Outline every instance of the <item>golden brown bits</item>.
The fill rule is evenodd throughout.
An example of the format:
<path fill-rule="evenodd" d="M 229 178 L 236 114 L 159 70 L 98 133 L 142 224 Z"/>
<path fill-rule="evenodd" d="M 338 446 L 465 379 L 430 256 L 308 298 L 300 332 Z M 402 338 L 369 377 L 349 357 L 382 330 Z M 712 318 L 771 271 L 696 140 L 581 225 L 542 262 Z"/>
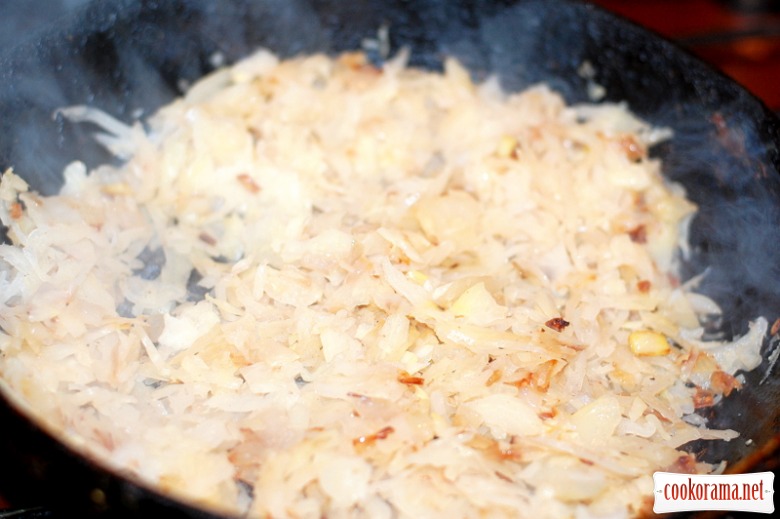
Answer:
<path fill-rule="evenodd" d="M 546 392 L 551 382 L 553 370 L 557 364 L 557 360 L 553 359 L 542 364 L 533 375 L 532 380 L 536 389 L 542 392 Z"/>
<path fill-rule="evenodd" d="M 533 386 L 533 388 L 541 392 L 546 392 L 549 387 L 552 377 L 553 371 L 558 362 L 557 360 L 553 359 L 543 363 L 537 368 L 535 372 L 528 373 L 521 378 L 513 381 L 504 382 L 504 384 L 513 386 L 519 389 L 526 386 Z"/>
<path fill-rule="evenodd" d="M 637 289 L 642 293 L 648 293 L 650 290 L 651 286 L 651 282 L 647 280 L 640 280 L 637 284 Z"/>
<path fill-rule="evenodd" d="M 545 420 L 551 419 L 556 417 L 558 413 L 556 408 L 552 408 L 548 411 L 545 411 L 537 415 L 542 419 Z"/>
<path fill-rule="evenodd" d="M 696 460 L 695 456 L 690 454 L 686 454 L 679 457 L 677 459 L 671 466 L 667 467 L 665 471 L 676 473 L 687 474 L 693 474 L 697 473 L 696 466 Z"/>
<path fill-rule="evenodd" d="M 239 367 L 243 367 L 252 364 L 242 353 L 236 350 L 231 350 L 228 354 L 230 359 L 234 366 Z"/>
<path fill-rule="evenodd" d="M 378 440 L 386 439 L 389 435 L 396 431 L 392 426 L 386 426 L 375 433 L 365 436 L 361 436 L 352 440 L 353 446 L 360 449 L 368 447 L 374 444 Z"/>
<path fill-rule="evenodd" d="M 22 217 L 23 213 L 23 205 L 19 202 L 13 202 L 10 206 L 9 211 L 10 217 L 15 220 L 17 220 Z"/>
<path fill-rule="evenodd" d="M 491 386 L 497 382 L 502 378 L 502 374 L 501 370 L 494 370 L 489 377 L 486 382 L 486 386 L 490 387 Z"/>
<path fill-rule="evenodd" d="M 699 409 L 714 406 L 714 392 L 697 387 L 696 388 L 693 398 L 693 401 L 695 409 Z"/>
<path fill-rule="evenodd" d="M 711 387 L 716 392 L 724 395 L 725 396 L 729 396 L 733 390 L 737 390 L 741 389 L 742 385 L 738 379 L 727 373 L 719 370 L 712 372 L 710 380 Z"/>
<path fill-rule="evenodd" d="M 417 376 L 413 376 L 406 372 L 402 372 L 397 376 L 397 381 L 403 384 L 410 385 L 416 385 L 420 386 L 424 384 L 424 378 Z"/>
<path fill-rule="evenodd" d="M 633 162 L 638 162 L 646 156 L 646 149 L 639 143 L 636 140 L 633 136 L 628 135 L 621 137 L 618 141 L 618 143 L 624 152 L 626 157 Z"/>
<path fill-rule="evenodd" d="M 500 460 L 522 461 L 522 453 L 515 448 L 510 447 L 505 449 L 500 449 Z"/>
<path fill-rule="evenodd" d="M 213 246 L 217 244 L 217 242 L 216 238 L 205 232 L 201 232 L 198 236 L 199 240 L 207 244 L 208 245 Z"/>
<path fill-rule="evenodd" d="M 545 326 L 558 332 L 563 331 L 566 327 L 570 325 L 570 323 L 561 317 L 555 317 L 545 322 Z"/>
<path fill-rule="evenodd" d="M 653 415 L 657 418 L 662 422 L 669 423 L 671 423 L 671 420 L 653 408 L 652 410 L 647 411 L 647 414 Z"/>
<path fill-rule="evenodd" d="M 628 231 L 629 236 L 632 242 L 636 243 L 643 244 L 647 243 L 647 230 L 645 225 L 641 224 Z"/>
<path fill-rule="evenodd" d="M 360 52 L 351 52 L 349 53 L 344 53 L 338 60 L 338 64 L 357 72 L 364 72 L 378 75 L 382 73 L 382 70 L 372 65 L 368 60 L 365 54 Z"/>
<path fill-rule="evenodd" d="M 528 373 L 523 377 L 517 380 L 504 382 L 504 384 L 514 386 L 518 388 L 518 389 L 530 384 L 533 377 L 533 373 Z"/>
<path fill-rule="evenodd" d="M 633 513 L 636 517 L 643 517 L 641 518 L 650 517 L 653 515 L 652 509 L 656 499 L 652 496 L 643 496 L 639 502 L 639 504 L 636 508 L 632 507 Z"/>
<path fill-rule="evenodd" d="M 775 320 L 770 329 L 770 335 L 775 336 L 773 335 L 777 335 L 780 330 L 780 318 L 779 318 Z"/>
<path fill-rule="evenodd" d="M 346 52 L 341 55 L 338 59 L 339 64 L 355 70 L 359 69 L 367 64 L 367 59 L 365 54 L 360 52 Z"/>
<path fill-rule="evenodd" d="M 495 439 L 481 435 L 476 435 L 466 443 L 469 447 L 482 452 L 489 458 L 500 461 L 522 461 L 522 454 L 518 448 L 511 445 L 504 447 Z"/>
<path fill-rule="evenodd" d="M 248 191 L 253 194 L 260 193 L 260 187 L 250 175 L 246 173 L 242 173 L 236 177 L 240 184 Z"/>

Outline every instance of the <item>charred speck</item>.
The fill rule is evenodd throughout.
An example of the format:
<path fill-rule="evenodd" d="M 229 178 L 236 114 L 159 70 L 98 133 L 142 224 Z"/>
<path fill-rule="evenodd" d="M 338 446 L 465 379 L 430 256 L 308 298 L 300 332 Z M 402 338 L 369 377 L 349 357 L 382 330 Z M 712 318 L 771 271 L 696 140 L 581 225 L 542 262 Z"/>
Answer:
<path fill-rule="evenodd" d="M 629 236 L 632 242 L 636 243 L 643 244 L 647 243 L 647 230 L 645 225 L 639 225 L 636 227 L 628 231 Z"/>
<path fill-rule="evenodd" d="M 560 317 L 555 317 L 545 322 L 545 326 L 558 332 L 562 331 L 571 324 L 569 322 Z"/>
<path fill-rule="evenodd" d="M 395 432 L 395 429 L 391 426 L 386 426 L 375 433 L 364 436 L 361 436 L 352 440 L 353 446 L 357 448 L 364 448 L 372 445 L 376 443 L 376 441 L 385 439 L 391 434 Z"/>

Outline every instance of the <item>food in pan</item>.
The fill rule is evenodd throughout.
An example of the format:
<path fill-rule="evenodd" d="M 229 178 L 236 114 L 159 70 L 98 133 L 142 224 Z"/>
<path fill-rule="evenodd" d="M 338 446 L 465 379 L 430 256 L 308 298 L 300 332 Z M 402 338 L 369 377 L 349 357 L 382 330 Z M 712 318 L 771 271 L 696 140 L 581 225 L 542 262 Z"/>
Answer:
<path fill-rule="evenodd" d="M 407 67 L 404 53 L 379 67 L 360 54 L 317 55 L 281 61 L 265 50 L 231 67 L 217 71 L 141 125 L 125 126 L 93 108 L 71 107 L 61 111 L 69 119 L 102 126 L 97 138 L 125 163 L 88 170 L 79 161 L 67 167 L 59 196 L 40 197 L 9 169 L 0 182 L 2 217 L 10 243 L 0 246 L 0 371 L 3 389 L 72 446 L 133 477 L 200 506 L 255 517 L 516 517 L 519 509 L 532 518 L 637 514 L 651 493 L 653 471 L 718 472 L 724 465 L 709 465 L 680 449 L 693 440 L 731 441 L 738 432 L 711 429 L 697 410 L 714 405 L 745 382 L 740 372 L 758 367 L 767 321 L 757 317 L 745 336 L 726 342 L 705 331 L 720 311 L 713 301 L 695 292 L 697 278 L 680 282 L 676 259 L 686 252 L 686 227 L 695 210 L 680 186 L 667 182 L 647 149 L 670 134 L 640 121 L 621 104 L 570 105 L 543 84 L 519 93 L 504 93 L 494 78 L 477 85 L 454 59 L 439 74 Z"/>

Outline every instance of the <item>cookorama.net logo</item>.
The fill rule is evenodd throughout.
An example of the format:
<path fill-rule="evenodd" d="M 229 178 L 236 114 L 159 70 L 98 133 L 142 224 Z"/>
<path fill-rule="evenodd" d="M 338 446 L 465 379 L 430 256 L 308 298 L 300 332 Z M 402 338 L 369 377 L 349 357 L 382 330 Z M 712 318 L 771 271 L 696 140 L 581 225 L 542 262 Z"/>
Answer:
<path fill-rule="evenodd" d="M 674 512 L 704 510 L 739 511 L 770 514 L 774 512 L 774 474 L 770 472 L 724 475 L 695 475 L 661 472 L 657 472 L 653 474 L 654 486 L 654 503 L 653 510 L 656 514 Z"/>

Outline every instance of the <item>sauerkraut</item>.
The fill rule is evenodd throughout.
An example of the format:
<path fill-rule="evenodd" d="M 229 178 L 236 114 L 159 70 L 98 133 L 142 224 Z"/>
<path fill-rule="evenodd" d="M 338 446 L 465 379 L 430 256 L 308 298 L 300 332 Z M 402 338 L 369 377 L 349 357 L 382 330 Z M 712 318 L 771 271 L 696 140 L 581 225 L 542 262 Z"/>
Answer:
<path fill-rule="evenodd" d="M 676 258 L 685 248 L 687 222 L 696 210 L 679 186 L 666 181 L 647 149 L 671 133 L 644 123 L 619 104 L 570 105 L 543 84 L 519 93 L 504 93 L 495 78 L 476 85 L 456 60 L 447 60 L 443 74 L 406 67 L 404 52 L 377 68 L 361 54 L 316 55 L 281 61 L 264 49 L 232 67 L 217 71 L 144 123 L 128 127 L 94 108 L 72 107 L 61 110 L 70 120 L 95 122 L 104 129 L 97 138 L 126 163 L 89 170 L 79 161 L 67 167 L 60 195 L 40 197 L 9 169 L 0 182 L 1 215 L 11 243 L 0 247 L 0 373 L 3 390 L 74 447 L 171 495 L 207 508 L 250 517 L 617 517 L 635 514 L 647 503 L 654 470 L 709 472 L 722 470 L 680 450 L 690 440 L 731 440 L 738 432 L 710 429 L 696 409 L 714 405 L 744 382 L 739 372 L 756 368 L 767 322 L 759 317 L 736 342 L 706 341 L 702 320 L 718 313 L 717 305 L 678 279 Z"/>

